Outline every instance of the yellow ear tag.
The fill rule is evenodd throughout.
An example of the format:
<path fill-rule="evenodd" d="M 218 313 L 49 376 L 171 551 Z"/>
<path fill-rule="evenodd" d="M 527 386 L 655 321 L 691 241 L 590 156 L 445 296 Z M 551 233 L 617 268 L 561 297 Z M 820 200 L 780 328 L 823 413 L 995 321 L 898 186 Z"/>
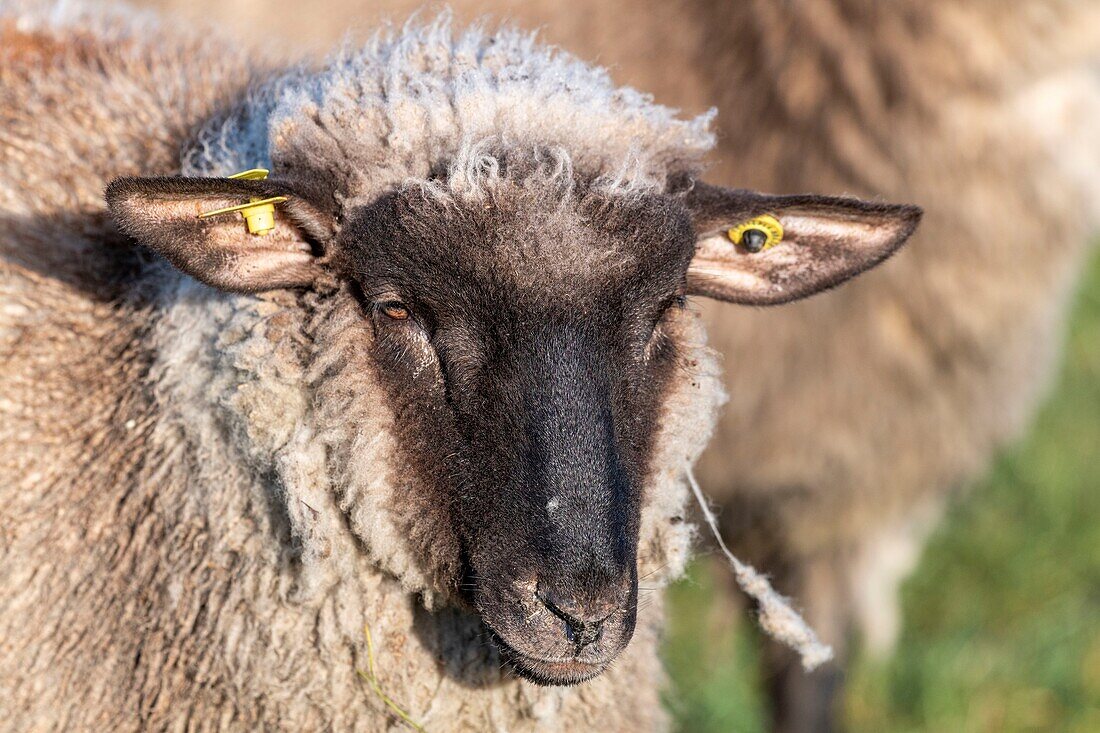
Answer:
<path fill-rule="evenodd" d="M 288 200 L 288 196 L 277 196 L 262 199 L 252 198 L 249 203 L 219 209 L 199 214 L 200 219 L 233 212 L 241 212 L 249 232 L 257 236 L 265 236 L 275 228 L 275 204 Z M 267 178 L 269 170 L 261 168 L 247 170 L 230 176 L 229 179 L 250 180 L 263 180 Z"/>
<path fill-rule="evenodd" d="M 784 234 L 784 230 L 778 219 L 770 215 L 760 215 L 744 222 L 728 230 L 728 236 L 731 241 L 742 246 L 750 252 L 755 253 L 774 247 L 782 241 Z"/>
<path fill-rule="evenodd" d="M 270 170 L 262 168 L 253 168 L 228 176 L 229 179 L 238 180 L 263 180 L 267 178 Z"/>

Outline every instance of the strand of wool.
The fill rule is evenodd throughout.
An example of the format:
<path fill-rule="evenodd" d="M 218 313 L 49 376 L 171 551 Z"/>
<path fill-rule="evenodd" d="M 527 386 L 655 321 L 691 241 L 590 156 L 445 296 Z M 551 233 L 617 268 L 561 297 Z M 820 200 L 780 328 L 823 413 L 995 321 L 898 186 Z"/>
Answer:
<path fill-rule="evenodd" d="M 768 635 L 792 649 L 800 655 L 802 666 L 808 672 L 833 658 L 832 648 L 821 642 L 816 633 L 792 606 L 789 600 L 775 591 L 766 577 L 751 566 L 741 561 L 729 550 L 720 533 L 715 516 L 690 467 L 685 472 L 702 513 L 718 545 L 731 566 L 738 584 L 758 605 L 758 623 Z"/>

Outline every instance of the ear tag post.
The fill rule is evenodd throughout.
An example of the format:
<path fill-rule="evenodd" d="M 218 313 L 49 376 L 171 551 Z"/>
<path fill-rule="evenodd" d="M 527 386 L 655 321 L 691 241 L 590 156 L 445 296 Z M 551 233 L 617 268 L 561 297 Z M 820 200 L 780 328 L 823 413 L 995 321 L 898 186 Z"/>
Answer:
<path fill-rule="evenodd" d="M 728 231 L 728 236 L 731 241 L 742 246 L 751 253 L 757 253 L 775 246 L 783 240 L 784 230 L 778 219 L 770 215 L 761 215 L 741 223 Z"/>
<path fill-rule="evenodd" d="M 256 236 L 265 236 L 275 228 L 275 204 L 288 200 L 288 196 L 277 196 L 262 199 L 252 198 L 249 203 L 219 209 L 199 214 L 200 219 L 233 212 L 241 212 L 249 232 Z M 229 179 L 248 180 L 263 180 L 267 178 L 269 170 L 261 168 L 247 170 L 230 176 Z"/>

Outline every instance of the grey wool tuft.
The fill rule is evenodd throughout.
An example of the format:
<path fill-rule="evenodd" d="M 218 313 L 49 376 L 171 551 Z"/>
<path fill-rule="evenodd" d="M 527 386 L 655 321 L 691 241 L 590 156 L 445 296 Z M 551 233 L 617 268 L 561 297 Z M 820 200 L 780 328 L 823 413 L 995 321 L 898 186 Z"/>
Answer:
<path fill-rule="evenodd" d="M 534 35 L 505 27 L 491 32 L 479 26 L 456 33 L 446 12 L 428 24 L 381 29 L 365 46 L 348 47 L 328 60 L 318 72 L 294 69 L 254 89 L 235 109 L 207 124 L 184 156 L 184 173 L 196 175 L 221 175 L 256 165 L 277 166 L 288 172 L 317 160 L 333 161 L 350 203 L 368 202 L 396 186 L 428 180 L 456 195 L 477 195 L 509 172 L 535 170 L 570 181 L 575 174 L 606 191 L 640 192 L 662 190 L 671 175 L 697 173 L 715 138 L 709 128 L 714 111 L 691 120 L 680 120 L 672 109 L 655 104 L 647 94 L 615 85 L 602 68 L 590 66 L 559 50 L 538 43 Z"/>

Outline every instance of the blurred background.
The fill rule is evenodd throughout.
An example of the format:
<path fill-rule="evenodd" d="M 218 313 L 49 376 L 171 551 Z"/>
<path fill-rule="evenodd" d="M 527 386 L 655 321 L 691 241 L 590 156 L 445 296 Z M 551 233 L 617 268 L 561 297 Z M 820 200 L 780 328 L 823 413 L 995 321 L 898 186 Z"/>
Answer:
<path fill-rule="evenodd" d="M 883 662 L 856 654 L 840 713 L 849 730 L 869 733 L 922 731 L 945 732 L 1100 731 L 1100 258 L 1092 257 L 1083 285 L 1074 300 L 1066 359 L 1052 395 L 1023 441 L 1006 450 L 963 501 L 955 503 L 929 543 L 916 570 L 902 587 L 903 629 L 895 652 Z M 760 648 L 750 620 L 731 604 L 724 567 L 704 557 L 697 560 L 688 578 L 671 588 L 671 627 L 665 657 L 674 684 L 666 699 L 683 732 L 767 731 L 759 667 Z"/>
<path fill-rule="evenodd" d="M 930 214 L 915 250 L 871 282 L 782 316 L 756 320 L 782 348 L 711 310 L 707 318 L 730 329 L 720 348 L 741 343 L 784 367 L 751 374 L 748 385 L 732 384 L 731 416 L 702 472 L 707 489 L 721 506 L 731 540 L 800 603 L 812 603 L 796 569 L 831 552 L 865 565 L 888 551 L 836 531 L 793 551 L 798 517 L 780 526 L 743 518 L 772 511 L 776 487 L 800 486 L 812 498 L 774 505 L 794 516 L 862 515 L 852 536 L 931 514 L 904 550 L 920 560 L 914 571 L 903 556 L 872 608 L 873 655 L 855 632 L 844 667 L 814 678 L 817 689 L 838 690 L 835 712 L 842 727 L 855 731 L 1100 731 L 1100 264 L 1090 231 L 1098 208 L 1100 117 L 1088 84 L 1100 85 L 1100 3 L 1089 0 L 938 0 L 886 3 L 858 0 L 648 0 L 584 3 L 553 0 L 458 0 L 451 4 L 460 23 L 488 13 L 540 31 L 543 39 L 608 68 L 613 77 L 691 115 L 718 106 L 720 144 L 709 179 L 727 185 L 883 196 L 923 204 Z M 671 589 L 667 703 L 683 733 L 770 730 L 769 695 L 789 683 L 705 536 L 690 574 Z M 385 17 L 401 22 L 422 4 L 413 0 L 144 0 L 140 5 L 199 21 L 276 59 L 315 58 L 343 38 L 363 38 Z M 800 429 L 842 437 L 790 458 L 737 437 L 752 429 L 735 416 L 769 413 L 784 394 L 801 409 L 771 428 L 792 435 L 788 450 L 806 444 Z M 835 333 L 838 353 L 800 350 L 799 329 Z M 789 730 L 816 730 L 811 718 L 786 723 Z M 902 579 L 900 612 L 892 608 L 893 584 Z M 849 404 L 878 395 L 886 404 L 863 408 Z M 776 539 L 779 550 L 761 547 L 754 534 Z M 932 357 L 907 343 L 933 343 Z M 844 381 L 845 358 L 859 367 Z M 819 491 L 802 475 L 823 476 Z M 746 402 L 745 393 L 777 396 Z M 1032 278 L 1048 289 L 1028 289 Z"/>

